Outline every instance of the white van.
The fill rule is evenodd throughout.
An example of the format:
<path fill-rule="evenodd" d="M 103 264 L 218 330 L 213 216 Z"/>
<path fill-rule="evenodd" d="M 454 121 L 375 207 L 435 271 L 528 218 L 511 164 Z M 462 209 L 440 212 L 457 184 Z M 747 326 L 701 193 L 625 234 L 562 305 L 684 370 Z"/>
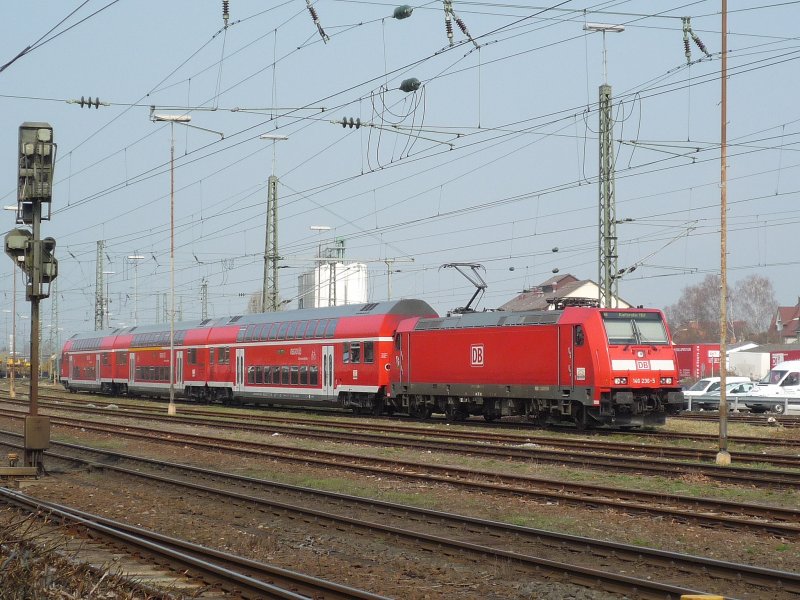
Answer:
<path fill-rule="evenodd" d="M 699 380 L 688 389 L 682 391 L 685 399 L 684 405 L 684 409 L 692 409 L 691 403 L 694 398 L 707 395 L 713 392 L 719 393 L 721 377 L 708 377 Z M 750 378 L 738 376 L 729 376 L 725 378 L 727 384 L 736 383 L 741 383 L 750 382 Z"/>
<path fill-rule="evenodd" d="M 764 378 L 758 382 L 758 395 L 769 396 L 781 396 L 800 397 L 800 360 L 794 360 L 780 363 L 770 370 Z"/>

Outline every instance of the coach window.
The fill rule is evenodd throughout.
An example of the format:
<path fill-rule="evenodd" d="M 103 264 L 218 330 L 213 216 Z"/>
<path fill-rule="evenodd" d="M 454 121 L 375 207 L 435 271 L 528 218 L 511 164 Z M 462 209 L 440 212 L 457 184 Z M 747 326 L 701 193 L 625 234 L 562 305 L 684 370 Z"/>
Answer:
<path fill-rule="evenodd" d="M 332 319 L 328 321 L 325 330 L 325 338 L 330 338 L 334 337 L 334 334 L 337 323 L 337 319 Z"/>
<path fill-rule="evenodd" d="M 269 329 L 267 334 L 266 339 L 271 340 L 272 340 L 276 339 L 278 328 L 278 324 L 274 323 L 273 323 L 269 325 Z"/>
<path fill-rule="evenodd" d="M 314 338 L 320 338 L 324 337 L 325 330 L 328 320 L 324 319 L 320 319 L 317 323 L 314 334 Z"/>
<path fill-rule="evenodd" d="M 584 330 L 581 325 L 577 325 L 574 330 L 575 346 L 579 347 L 584 345 L 585 337 Z"/>
<path fill-rule="evenodd" d="M 215 354 L 215 350 L 214 348 L 210 348 L 209 351 L 209 365 L 213 365 L 214 363 Z"/>
<path fill-rule="evenodd" d="M 291 366 L 293 367 L 290 367 L 290 384 L 293 385 L 298 385 L 299 381 L 299 367 L 295 366 Z"/>
<path fill-rule="evenodd" d="M 288 385 L 289 383 L 289 367 L 287 366 L 282 366 L 281 368 L 280 366 L 281 372 L 281 384 L 284 385 Z"/>
<path fill-rule="evenodd" d="M 230 347 L 223 347 L 219 348 L 218 357 L 218 364 L 229 364 Z"/>
<path fill-rule="evenodd" d="M 361 344 L 358 342 L 353 342 L 350 346 L 350 359 L 351 363 L 361 363 Z"/>
<path fill-rule="evenodd" d="M 105 367 L 106 366 L 110 364 L 109 355 L 108 353 L 102 353 L 102 363 Z"/>
<path fill-rule="evenodd" d="M 120 352 L 116 354 L 116 364 L 119 366 L 123 366 L 127 365 L 127 360 L 128 356 L 126 352 Z"/>
<path fill-rule="evenodd" d="M 272 374 L 272 383 L 278 385 L 276 384 L 280 384 L 280 378 L 281 372 L 280 367 L 274 366 L 272 368 L 271 366 Z"/>
<path fill-rule="evenodd" d="M 291 322 L 289 325 L 286 336 L 287 339 L 294 339 L 298 324 L 298 322 Z"/>
<path fill-rule="evenodd" d="M 255 368 L 255 383 L 258 384 L 262 384 L 263 382 L 264 367 L 260 366 L 256 367 Z"/>
<path fill-rule="evenodd" d="M 309 384 L 316 387 L 319 383 L 319 367 L 313 364 L 310 368 L 309 377 Z"/>
<path fill-rule="evenodd" d="M 308 385 L 308 366 L 305 365 L 300 367 L 299 374 L 299 381 L 300 385 Z"/>
<path fill-rule="evenodd" d="M 305 339 L 313 338 L 315 334 L 315 330 L 318 325 L 318 321 L 313 320 L 308 322 L 308 326 L 305 332 Z"/>
<path fill-rule="evenodd" d="M 349 363 L 350 361 L 350 343 L 344 341 L 343 346 L 343 351 L 342 362 L 345 363 Z"/>
<path fill-rule="evenodd" d="M 251 384 L 255 383 L 255 368 L 254 366 L 250 366 L 249 368 L 248 366 L 247 377 L 247 384 Z"/>
<path fill-rule="evenodd" d="M 364 342 L 364 364 L 370 364 L 374 363 L 374 342 L 368 341 L 370 342 Z"/>
<path fill-rule="evenodd" d="M 193 348 L 187 350 L 187 364 L 192 365 L 196 365 L 197 363 L 197 349 Z"/>
<path fill-rule="evenodd" d="M 286 332 L 289 325 L 288 321 L 283 323 L 281 323 L 278 332 L 277 338 L 278 340 L 282 340 L 286 338 Z"/>

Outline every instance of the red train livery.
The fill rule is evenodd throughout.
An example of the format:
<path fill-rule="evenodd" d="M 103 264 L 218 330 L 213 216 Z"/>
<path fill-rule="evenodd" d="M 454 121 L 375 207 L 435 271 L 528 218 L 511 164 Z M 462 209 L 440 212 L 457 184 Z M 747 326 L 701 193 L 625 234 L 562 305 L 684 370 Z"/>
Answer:
<path fill-rule="evenodd" d="M 410 300 L 238 316 L 175 324 L 174 387 L 176 394 L 190 399 L 231 403 L 332 406 L 373 413 L 403 413 L 423 418 L 443 412 L 453 421 L 480 414 L 489 421 L 505 416 L 525 416 L 540 424 L 569 421 L 580 427 L 598 425 L 635 426 L 664 424 L 666 415 L 679 412 L 683 404 L 674 352 L 662 314 L 658 310 L 572 307 L 554 311 L 470 313 L 442 318 L 423 300 Z M 68 390 L 161 397 L 170 394 L 169 332 L 164 324 L 76 335 L 67 341 L 62 352 L 61 381 Z"/>

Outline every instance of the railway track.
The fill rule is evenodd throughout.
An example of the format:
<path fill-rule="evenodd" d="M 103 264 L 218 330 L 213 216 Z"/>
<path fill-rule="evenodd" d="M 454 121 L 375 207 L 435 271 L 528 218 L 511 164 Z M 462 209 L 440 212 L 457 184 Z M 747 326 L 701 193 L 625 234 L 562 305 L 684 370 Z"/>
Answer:
<path fill-rule="evenodd" d="M 385 597 L 240 557 L 69 507 L 38 499 L 18 492 L 0 488 L 0 502 L 40 515 L 50 522 L 58 523 L 60 527 L 48 526 L 47 536 L 38 536 L 38 542 L 48 542 L 73 551 L 73 559 L 82 559 L 92 563 L 98 556 L 107 560 L 112 555 L 116 557 L 116 568 L 134 582 L 146 582 L 151 589 L 165 583 L 180 596 L 201 594 L 204 599 L 231 597 L 306 600 L 310 599 L 341 600 L 353 599 L 372 600 L 386 600 Z"/>
<path fill-rule="evenodd" d="M 378 419 L 391 422 L 391 426 L 366 422 L 362 419 L 339 411 L 316 411 L 318 415 L 336 419 L 323 422 L 319 419 L 305 416 L 287 417 L 284 413 L 280 416 L 270 416 L 266 410 L 256 414 L 243 411 L 235 415 L 212 408 L 205 408 L 195 403 L 183 403 L 180 411 L 194 417 L 207 417 L 239 423 L 275 423 L 327 427 L 345 427 L 355 430 L 386 432 L 389 428 L 392 432 L 431 435 L 437 433 L 432 427 L 439 428 L 438 433 L 449 438 L 467 439 L 500 443 L 521 444 L 529 442 L 546 443 L 552 446 L 575 444 L 602 447 L 595 439 L 625 436 L 671 440 L 717 443 L 719 438 L 718 434 L 682 433 L 649 429 L 630 431 L 599 430 L 578 432 L 571 428 L 557 429 L 559 434 L 568 433 L 568 437 L 557 438 L 541 434 L 529 423 L 494 422 L 490 423 L 478 420 L 456 424 L 449 424 L 439 420 L 416 423 L 405 417 L 370 416 L 370 420 Z M 87 401 L 68 393 L 39 394 L 42 405 L 52 408 L 74 407 L 96 413 L 107 413 L 96 405 L 97 399 L 102 398 L 119 407 L 121 411 L 140 411 L 144 414 L 159 416 L 164 414 L 164 404 L 159 402 L 143 405 L 140 401 L 91 395 Z M 728 440 L 732 448 L 741 445 L 800 450 L 800 439 L 729 435 Z M 617 442 L 617 448 L 629 453 L 632 447 L 642 447 L 631 442 Z M 10 401 L 3 391 L 0 398 L 7 402 L 26 405 L 24 400 Z M 764 453 L 749 453 L 755 458 L 764 459 Z M 651 455 L 657 456 L 662 455 L 655 446 Z M 717 451 L 705 450 L 708 456 Z M 303 410 L 304 415 L 315 411 Z M 260 407 L 246 407 L 251 411 Z M 688 454 L 692 449 L 683 448 Z M 714 417 L 707 421 L 717 421 Z M 580 439 L 588 436 L 590 440 Z M 613 442 L 608 448 L 614 448 Z"/>
<path fill-rule="evenodd" d="M 704 460 L 713 462 L 716 452 L 710 450 L 677 448 L 665 446 L 652 447 L 629 444 L 571 440 L 560 441 L 547 437 L 528 436 L 511 440 L 495 435 L 488 438 L 479 433 L 455 432 L 453 436 L 461 436 L 475 441 L 452 441 L 449 431 L 441 435 L 440 439 L 431 439 L 432 432 L 415 428 L 407 428 L 403 433 L 423 434 L 427 437 L 398 436 L 393 433 L 357 433 L 352 430 L 359 425 L 313 427 L 305 424 L 313 421 L 305 420 L 303 424 L 241 422 L 225 419 L 202 420 L 196 417 L 169 416 L 169 423 L 212 426 L 218 428 L 253 431 L 270 435 L 277 433 L 320 440 L 431 450 L 515 460 L 546 462 L 578 467 L 674 477 L 690 473 L 696 473 L 715 480 L 732 483 L 776 487 L 800 487 L 800 456 L 737 452 L 733 455 L 738 462 L 752 462 L 774 466 L 788 467 L 796 470 L 767 470 L 762 468 L 722 467 L 712 464 L 675 461 Z M 113 410 L 83 407 L 81 411 L 106 416 L 157 417 L 160 422 L 163 416 L 147 411 Z M 87 427 L 92 424 L 53 416 L 51 422 L 57 424 Z M 21 413 L 0 409 L 0 415 L 21 419 Z M 487 439 L 504 441 L 515 446 L 480 443 Z M 362 428 L 377 428 L 373 425 L 362 424 Z M 537 444 L 556 447 L 551 449 L 541 447 Z M 604 450 L 618 455 L 601 454 Z M 50 408 L 61 409 L 65 407 L 51 405 Z"/>
<path fill-rule="evenodd" d="M 593 588 L 646 598 L 675 598 L 704 589 L 723 592 L 730 597 L 755 597 L 788 598 L 800 592 L 800 574 L 792 573 L 581 537 L 562 534 L 343 494 L 310 489 L 177 464 L 70 445 L 60 445 L 70 449 L 69 454 L 52 455 L 68 462 L 79 461 L 95 469 L 101 469 L 127 477 L 145 478 L 154 485 L 179 486 L 186 493 L 198 494 L 205 504 L 212 495 L 229 505 L 253 506 L 278 518 L 284 515 L 344 531 L 350 527 L 365 530 L 370 535 L 397 539 L 425 552 L 432 551 L 449 555 L 467 555 L 468 559 L 509 565 L 517 572 L 538 577 L 565 576 L 571 581 Z M 79 458 L 78 454 L 95 455 L 95 461 Z"/>
<path fill-rule="evenodd" d="M 800 533 L 800 510 L 769 506 L 596 485 L 572 483 L 564 481 L 475 470 L 453 466 L 354 455 L 350 453 L 305 449 L 253 442 L 249 442 L 120 425 L 98 425 L 85 422 L 74 426 L 90 431 L 167 444 L 232 452 L 244 457 L 258 457 L 347 470 L 375 476 L 414 479 L 430 484 L 444 484 L 487 493 L 508 494 L 584 507 L 615 509 L 634 514 L 642 514 L 670 519 L 677 522 L 696 523 L 706 526 L 745 530 L 787 537 L 797 537 Z M 53 447 L 71 447 L 69 443 L 51 442 L 51 448 L 45 456 L 53 455 Z M 20 435 L 9 432 L 0 432 L 12 440 Z"/>
<path fill-rule="evenodd" d="M 773 426 L 776 424 L 786 428 L 800 428 L 800 417 L 792 416 L 770 414 L 765 414 L 758 416 L 750 414 L 737 414 L 733 413 L 728 415 L 728 422 L 761 426 Z M 718 412 L 708 413 L 683 412 L 679 415 L 671 416 L 670 419 L 707 422 L 714 422 L 719 421 L 719 416 Z"/>

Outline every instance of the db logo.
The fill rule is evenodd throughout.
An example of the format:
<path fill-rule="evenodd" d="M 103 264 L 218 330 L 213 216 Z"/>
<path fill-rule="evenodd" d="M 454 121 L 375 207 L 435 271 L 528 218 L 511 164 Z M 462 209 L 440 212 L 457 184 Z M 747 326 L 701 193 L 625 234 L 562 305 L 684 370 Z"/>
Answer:
<path fill-rule="evenodd" d="M 644 370 L 648 370 L 650 369 L 650 365 L 649 361 L 643 360 L 637 360 L 636 363 L 637 369 Z"/>
<path fill-rule="evenodd" d="M 471 366 L 475 366 L 482 367 L 484 364 L 484 347 L 481 343 L 481 345 L 471 345 Z"/>

